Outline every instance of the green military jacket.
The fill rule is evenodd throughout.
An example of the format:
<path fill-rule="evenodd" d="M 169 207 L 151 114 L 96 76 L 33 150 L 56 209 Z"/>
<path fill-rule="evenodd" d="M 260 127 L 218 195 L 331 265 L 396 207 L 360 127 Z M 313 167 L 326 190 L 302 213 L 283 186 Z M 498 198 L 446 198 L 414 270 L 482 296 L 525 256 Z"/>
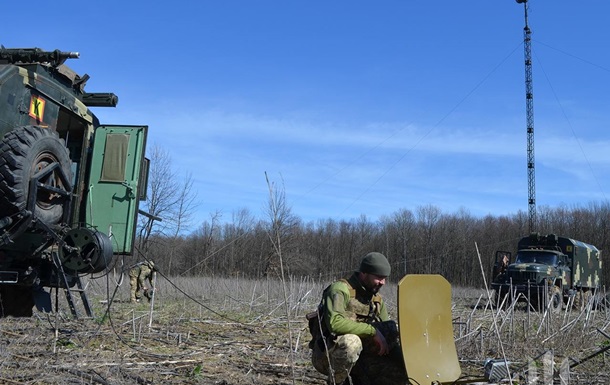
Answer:
<path fill-rule="evenodd" d="M 367 337 L 373 337 L 376 333 L 376 329 L 370 324 L 373 322 L 387 321 L 389 318 L 385 304 L 380 295 L 371 293 L 364 287 L 358 277 L 358 273 L 355 273 L 346 280 L 340 280 L 333 283 L 325 290 L 321 304 L 324 317 L 324 321 L 327 331 L 334 335 L 355 334 L 362 338 Z"/>

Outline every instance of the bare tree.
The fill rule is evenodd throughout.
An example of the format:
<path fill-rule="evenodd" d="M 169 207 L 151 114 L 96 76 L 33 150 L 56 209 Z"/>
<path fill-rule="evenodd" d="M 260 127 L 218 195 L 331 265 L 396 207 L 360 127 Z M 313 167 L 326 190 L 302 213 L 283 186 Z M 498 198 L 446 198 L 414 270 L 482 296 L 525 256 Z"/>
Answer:
<path fill-rule="evenodd" d="M 179 189 L 176 194 L 176 200 L 174 206 L 170 208 L 170 214 L 165 221 L 169 230 L 174 230 L 170 241 L 171 243 L 168 255 L 167 266 L 167 274 L 171 274 L 173 262 L 177 253 L 179 252 L 179 243 L 181 233 L 189 227 L 192 221 L 194 210 L 196 207 L 196 194 L 193 190 L 193 183 L 192 174 L 188 173 L 184 178 L 182 182 L 178 187 Z"/>
<path fill-rule="evenodd" d="M 140 216 L 141 220 L 138 227 L 138 247 L 141 253 L 145 253 L 149 250 L 151 235 L 156 234 L 167 238 L 174 243 L 182 232 L 188 229 L 192 218 L 193 212 L 196 207 L 196 194 L 193 188 L 193 179 L 189 173 L 181 180 L 175 177 L 175 173 L 172 167 L 172 162 L 169 153 L 155 144 L 152 149 L 149 176 L 148 198 L 144 205 L 144 210 L 150 215 Z M 169 268 L 173 257 L 173 251 L 169 258 L 167 268 Z M 170 250 L 176 250 L 175 245 L 171 245 Z"/>
<path fill-rule="evenodd" d="M 393 224 L 396 230 L 395 236 L 398 248 L 398 255 L 402 269 L 402 274 L 406 274 L 408 270 L 407 267 L 407 263 L 409 256 L 408 252 L 411 240 L 413 236 L 413 230 L 415 226 L 415 218 L 413 214 L 410 210 L 402 209 L 394 214 L 393 219 Z"/>
<path fill-rule="evenodd" d="M 181 257 L 181 261 L 180 266 L 181 270 L 180 275 L 198 275 L 214 274 L 220 271 L 221 267 L 219 266 L 220 262 L 223 258 L 213 258 L 219 254 L 219 245 L 221 241 L 220 220 L 222 216 L 218 211 L 210 215 L 210 221 L 204 221 L 194 233 L 189 238 L 187 243 L 184 248 L 185 252 Z"/>
<path fill-rule="evenodd" d="M 427 259 L 428 264 L 427 269 L 425 272 L 430 274 L 433 270 L 433 266 L 436 261 L 437 252 L 438 245 L 434 243 L 436 233 L 438 230 L 438 223 L 441 217 L 441 210 L 436 206 L 430 204 L 428 205 L 417 207 L 418 226 L 421 232 L 423 244 L 421 250 L 425 251 L 422 257 Z"/>
<path fill-rule="evenodd" d="M 224 224 L 223 229 L 223 239 L 226 246 L 226 257 L 222 259 L 225 261 L 225 273 L 234 276 L 244 275 L 250 273 L 254 270 L 252 260 L 253 238 L 253 232 L 256 222 L 250 211 L 246 208 L 242 208 L 232 213 L 232 222 Z"/>
<path fill-rule="evenodd" d="M 290 313 L 290 306 L 288 300 L 289 296 L 284 273 L 284 264 L 282 252 L 282 242 L 288 239 L 296 224 L 298 224 L 295 217 L 291 214 L 291 209 L 287 203 L 283 186 L 281 189 L 271 183 L 266 173 L 265 174 L 266 179 L 269 190 L 269 198 L 267 210 L 270 220 L 269 235 L 279 267 L 279 273 L 282 284 L 284 299 L 284 304 L 287 320 L 291 320 Z M 292 330 L 290 326 L 290 321 L 287 325 L 289 334 L 290 352 L 290 356 L 292 372 L 292 378 L 293 384 L 295 383 L 294 362 L 294 354 Z M 275 260 L 274 257 L 271 261 Z"/>
<path fill-rule="evenodd" d="M 280 277 L 283 276 L 284 270 L 282 247 L 286 248 L 289 247 L 295 230 L 299 223 L 298 219 L 291 213 L 291 209 L 286 200 L 284 189 L 279 187 L 270 181 L 266 173 L 265 174 L 269 190 L 269 200 L 266 209 L 266 213 L 270 219 L 270 223 L 268 231 L 269 237 L 273 246 L 273 251 L 268 257 L 266 263 L 265 270 L 267 274 L 273 273 L 279 273 Z"/>
<path fill-rule="evenodd" d="M 386 253 L 393 266 L 397 267 L 394 274 L 411 274 L 434 273 L 443 274 L 452 284 L 479 287 L 483 284 L 474 254 L 481 253 L 483 269 L 490 273 L 497 250 L 515 252 L 518 240 L 527 234 L 527 212 L 521 211 L 511 215 L 474 217 L 464 207 L 452 214 L 444 214 L 437 206 L 428 205 L 419 207 L 414 211 L 402 209 L 377 221 L 370 221 L 365 215 L 349 220 L 329 219 L 303 224 L 299 218 L 293 215 L 286 199 L 282 184 L 272 183 L 268 177 L 269 199 L 265 209 L 266 218 L 257 219 L 246 209 L 236 211 L 229 223 L 221 222 L 218 212 L 194 232 L 186 236 L 177 235 L 185 225 L 185 221 L 165 222 L 162 231 L 152 231 L 149 241 L 151 255 L 160 260 L 164 268 L 169 256 L 173 270 L 182 274 L 284 278 L 289 279 L 294 276 L 308 276 L 326 280 L 350 272 L 365 251 L 376 250 Z M 590 243 L 605 251 L 610 247 L 610 203 L 601 202 L 582 207 L 540 207 L 539 223 L 545 234 L 551 232 Z M 604 269 L 603 284 L 610 282 L 610 270 Z M 190 210 L 178 210 L 178 217 L 184 217 Z M 165 218 L 175 211 L 166 210 Z M 168 223 L 175 224 L 169 232 Z M 603 258 L 607 258 L 607 253 L 602 253 Z"/>

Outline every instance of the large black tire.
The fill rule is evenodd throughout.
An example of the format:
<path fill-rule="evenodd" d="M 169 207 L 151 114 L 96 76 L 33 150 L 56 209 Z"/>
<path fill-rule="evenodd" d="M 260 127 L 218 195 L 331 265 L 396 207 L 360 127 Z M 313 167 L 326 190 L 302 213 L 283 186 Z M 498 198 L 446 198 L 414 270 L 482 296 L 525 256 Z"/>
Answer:
<path fill-rule="evenodd" d="M 551 287 L 553 288 L 549 288 L 550 294 L 549 292 L 549 297 L 548 301 L 550 302 L 549 308 L 552 313 L 560 313 L 562 309 L 563 303 L 563 298 L 562 293 L 560 288 L 556 286 Z M 546 307 L 546 302 L 545 305 Z"/>
<path fill-rule="evenodd" d="M 54 163 L 60 164 L 54 171 L 41 181 L 44 184 L 71 193 L 71 164 L 68 150 L 56 132 L 39 126 L 23 126 L 7 133 L 0 143 L 0 212 L 8 214 L 14 214 L 26 208 L 29 194 L 29 186 L 31 177 L 41 170 Z M 62 218 L 65 209 L 67 209 L 68 201 L 65 196 L 51 192 L 43 188 L 38 188 L 34 215 L 47 225 L 57 224 Z M 64 183 L 60 177 L 60 169 L 67 179 Z"/>
<path fill-rule="evenodd" d="M 533 297 L 529 299 L 532 305 L 537 311 L 543 312 L 547 310 L 552 313 L 561 313 L 564 301 L 563 300 L 563 296 L 560 288 L 556 286 L 549 286 L 547 291 L 545 299 L 545 294 L 541 292 L 537 295 L 531 296 Z"/>
<path fill-rule="evenodd" d="M 574 308 L 575 307 L 577 310 L 581 311 L 585 311 L 588 307 L 592 297 L 593 297 L 593 290 L 591 289 L 579 289 L 576 295 Z"/>
<path fill-rule="evenodd" d="M 575 294 L 573 306 L 575 310 L 581 311 L 585 310 L 587 302 L 586 298 L 586 294 L 582 288 L 579 288 Z"/>

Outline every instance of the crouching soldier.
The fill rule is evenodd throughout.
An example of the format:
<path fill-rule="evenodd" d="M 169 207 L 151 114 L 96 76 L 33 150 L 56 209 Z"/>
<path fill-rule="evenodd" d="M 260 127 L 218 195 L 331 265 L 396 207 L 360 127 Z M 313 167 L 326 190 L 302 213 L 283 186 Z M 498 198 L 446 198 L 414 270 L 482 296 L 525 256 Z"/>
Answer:
<path fill-rule="evenodd" d="M 391 272 L 391 267 L 384 255 L 377 252 L 368 253 L 362 260 L 359 269 L 348 278 L 337 281 L 326 288 L 317 312 L 310 313 L 308 317 L 313 339 L 310 343 L 312 350 L 312 362 L 317 371 L 328 376 L 328 384 L 381 385 L 400 385 L 409 384 L 398 338 L 398 329 L 395 321 L 390 320 L 384 301 L 378 292 Z"/>

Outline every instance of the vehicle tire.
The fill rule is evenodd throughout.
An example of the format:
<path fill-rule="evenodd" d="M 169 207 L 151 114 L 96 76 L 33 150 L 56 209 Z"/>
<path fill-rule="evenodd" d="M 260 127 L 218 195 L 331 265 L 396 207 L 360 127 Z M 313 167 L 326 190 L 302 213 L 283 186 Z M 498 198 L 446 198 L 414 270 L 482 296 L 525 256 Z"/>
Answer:
<path fill-rule="evenodd" d="M 56 132 L 39 126 L 22 126 L 7 133 L 0 143 L 0 211 L 10 215 L 25 209 L 28 201 L 30 180 L 35 174 L 50 165 L 57 163 L 59 166 L 41 180 L 42 184 L 71 193 L 71 163 L 68 150 Z M 69 200 L 64 196 L 39 187 L 35 201 L 34 215 L 45 224 L 50 225 L 58 224 L 63 215 L 64 209 L 68 209 Z M 60 169 L 66 177 L 65 183 L 60 176 Z"/>
<path fill-rule="evenodd" d="M 592 301 L 593 293 L 591 290 L 588 290 L 583 292 L 582 303 L 581 310 L 583 311 L 589 308 L 589 303 Z"/>
<path fill-rule="evenodd" d="M 588 302 L 589 295 L 590 293 L 581 288 L 576 292 L 574 302 L 574 309 L 581 311 L 585 310 Z"/>
<path fill-rule="evenodd" d="M 550 291 L 549 298 L 550 303 L 549 310 L 553 313 L 560 313 L 562 309 L 563 302 L 563 298 L 562 293 L 560 288 L 556 286 L 554 286 L 548 291 Z"/>
<path fill-rule="evenodd" d="M 572 306 L 573 309 L 576 310 L 581 310 L 583 302 L 583 296 L 582 289 L 577 289 L 574 295 Z"/>

